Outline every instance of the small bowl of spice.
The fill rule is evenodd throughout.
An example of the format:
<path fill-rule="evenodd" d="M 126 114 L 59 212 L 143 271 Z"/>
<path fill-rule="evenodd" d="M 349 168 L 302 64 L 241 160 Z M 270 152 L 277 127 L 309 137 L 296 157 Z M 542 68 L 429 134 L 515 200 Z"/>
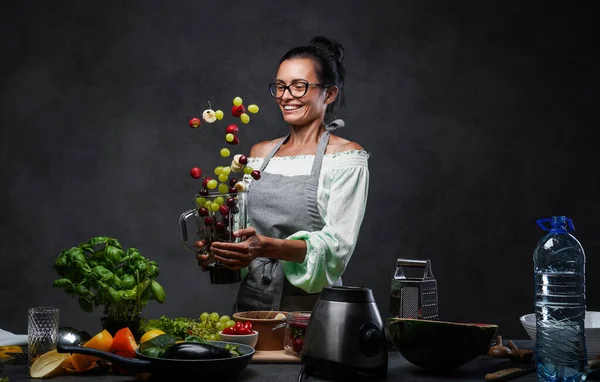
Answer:
<path fill-rule="evenodd" d="M 311 311 L 299 311 L 295 312 L 290 312 L 287 317 L 286 322 L 286 327 L 284 337 L 284 350 L 288 353 L 300 357 L 309 320 L 311 315 Z"/>

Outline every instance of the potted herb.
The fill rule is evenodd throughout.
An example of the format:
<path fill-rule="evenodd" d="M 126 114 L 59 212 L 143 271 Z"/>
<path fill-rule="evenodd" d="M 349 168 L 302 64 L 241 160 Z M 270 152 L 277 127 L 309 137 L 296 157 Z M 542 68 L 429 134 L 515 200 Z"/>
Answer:
<path fill-rule="evenodd" d="M 159 274 L 158 263 L 144 258 L 136 248 L 130 248 L 125 251 L 117 239 L 106 237 L 96 237 L 75 247 L 63 250 L 58 256 L 53 267 L 61 277 L 53 282 L 54 287 L 63 289 L 70 295 L 77 299 L 81 308 L 86 312 L 92 312 L 95 307 L 104 306 L 104 316 L 101 320 L 102 326 L 113 335 L 120 329 L 124 327 L 129 327 L 133 333 L 137 333 L 139 327 L 141 311 L 147 305 L 148 301 L 153 300 L 163 303 L 165 299 L 165 293 L 163 288 L 155 279 Z"/>

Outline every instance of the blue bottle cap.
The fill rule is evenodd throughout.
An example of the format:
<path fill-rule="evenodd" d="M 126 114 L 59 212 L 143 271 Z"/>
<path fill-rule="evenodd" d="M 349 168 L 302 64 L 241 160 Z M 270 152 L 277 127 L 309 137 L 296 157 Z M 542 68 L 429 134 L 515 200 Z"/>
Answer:
<path fill-rule="evenodd" d="M 553 233 L 561 233 L 572 232 L 575 230 L 573 225 L 572 220 L 564 216 L 552 216 L 552 218 L 543 218 L 536 221 L 539 226 L 544 230 Z M 551 223 L 551 227 L 547 227 L 544 223 Z"/>

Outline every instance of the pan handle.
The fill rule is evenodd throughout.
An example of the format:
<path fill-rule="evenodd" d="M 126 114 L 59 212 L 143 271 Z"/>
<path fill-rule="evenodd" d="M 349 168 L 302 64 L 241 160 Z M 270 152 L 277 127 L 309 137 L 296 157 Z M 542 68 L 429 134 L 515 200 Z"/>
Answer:
<path fill-rule="evenodd" d="M 98 357 L 111 362 L 116 363 L 134 373 L 146 373 L 151 372 L 151 362 L 146 360 L 142 360 L 135 358 L 125 358 L 112 353 L 90 348 L 85 348 L 77 346 L 63 345 L 57 345 L 57 353 L 75 353 Z"/>

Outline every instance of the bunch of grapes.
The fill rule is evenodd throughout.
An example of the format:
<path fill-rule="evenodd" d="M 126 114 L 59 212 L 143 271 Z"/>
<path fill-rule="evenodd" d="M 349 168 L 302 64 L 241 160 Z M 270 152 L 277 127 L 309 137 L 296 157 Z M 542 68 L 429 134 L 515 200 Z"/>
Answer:
<path fill-rule="evenodd" d="M 192 335 L 196 335 L 204 340 L 211 341 L 216 341 L 220 340 L 219 332 L 227 328 L 235 326 L 235 322 L 227 315 L 220 316 L 217 312 L 207 313 L 209 312 L 203 312 L 200 316 L 200 322 L 196 323 L 189 329 Z"/>

